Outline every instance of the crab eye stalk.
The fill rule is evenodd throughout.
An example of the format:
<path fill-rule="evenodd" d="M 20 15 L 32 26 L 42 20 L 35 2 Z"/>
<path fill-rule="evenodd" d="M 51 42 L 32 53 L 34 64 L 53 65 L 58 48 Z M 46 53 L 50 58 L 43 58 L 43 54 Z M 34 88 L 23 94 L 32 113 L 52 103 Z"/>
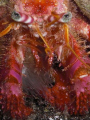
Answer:
<path fill-rule="evenodd" d="M 60 22 L 67 23 L 71 20 L 72 16 L 72 13 L 70 12 L 68 12 L 64 14 L 60 20 Z"/>
<path fill-rule="evenodd" d="M 21 17 L 19 13 L 15 11 L 13 11 L 11 15 L 11 17 L 13 20 L 18 22 L 19 21 Z"/>
<path fill-rule="evenodd" d="M 33 24 L 34 18 L 31 16 L 29 16 L 25 14 L 18 12 L 14 11 L 14 13 L 13 11 L 11 17 L 14 21 L 19 22 L 30 25 L 32 22 Z"/>

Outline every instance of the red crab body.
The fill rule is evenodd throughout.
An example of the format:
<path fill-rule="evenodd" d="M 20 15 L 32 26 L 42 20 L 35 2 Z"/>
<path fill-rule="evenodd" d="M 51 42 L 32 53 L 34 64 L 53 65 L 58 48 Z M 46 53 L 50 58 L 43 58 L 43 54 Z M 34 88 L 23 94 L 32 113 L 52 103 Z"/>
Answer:
<path fill-rule="evenodd" d="M 22 87 L 23 86 L 24 91 L 29 91 L 32 96 L 40 96 L 44 99 L 48 101 L 51 105 L 57 108 L 61 111 L 63 111 L 67 105 L 67 111 L 71 114 L 82 114 L 86 112 L 90 106 L 86 104 L 90 102 L 90 84 L 89 80 L 90 76 L 90 64 L 88 56 L 85 50 L 86 46 L 82 47 L 78 42 L 82 43 L 85 41 L 81 41 L 80 36 L 88 42 L 90 39 L 90 25 L 86 22 L 78 15 L 78 17 L 75 17 L 76 13 L 72 11 L 67 13 L 68 5 L 72 1 L 62 0 L 34 0 L 36 1 L 30 0 L 18 0 L 14 1 L 11 0 L 10 6 L 14 5 L 13 9 L 16 10 L 11 14 L 1 20 L 0 37 L 1 41 L 0 45 L 2 46 L 0 50 L 1 51 L 0 55 L 1 57 L 0 72 L 1 70 L 0 79 L 1 94 L 0 98 L 2 107 L 2 111 L 10 111 L 11 116 L 18 119 L 19 118 L 23 119 L 26 116 L 30 115 L 33 110 L 25 105 L 23 98 L 27 92 L 23 94 Z M 70 15 L 70 18 L 67 22 L 66 18 Z M 5 29 L 7 23 L 10 25 Z M 54 81 L 55 85 L 51 85 Z M 4 53 L 2 52 L 4 46 Z M 5 49 L 5 45 L 6 45 L 7 50 Z M 3 43 L 5 41 L 7 44 Z M 23 83 L 21 82 L 23 78 Z"/>
<path fill-rule="evenodd" d="M 19 0 L 15 1 L 15 8 L 19 11 L 25 13 L 29 15 L 33 15 L 31 14 L 38 16 L 39 15 L 48 14 L 46 15 L 51 14 L 51 12 L 55 9 L 57 9 L 57 12 L 59 9 L 59 13 L 64 12 L 66 8 L 65 8 L 64 4 L 64 0 L 48 0 L 50 1 L 46 0 L 39 0 L 41 1 L 37 0 L 33 1 L 34 0 L 24 0 L 18 1 Z"/>

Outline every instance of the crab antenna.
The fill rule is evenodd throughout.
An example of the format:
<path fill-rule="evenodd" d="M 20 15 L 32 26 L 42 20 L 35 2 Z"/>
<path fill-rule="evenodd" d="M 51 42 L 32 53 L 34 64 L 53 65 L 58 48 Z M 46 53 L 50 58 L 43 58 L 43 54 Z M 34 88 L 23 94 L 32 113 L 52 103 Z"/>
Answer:
<path fill-rule="evenodd" d="M 45 25 L 47 26 L 44 27 L 49 27 L 50 26 L 59 20 L 60 19 L 55 19 L 55 20 Z"/>
<path fill-rule="evenodd" d="M 70 12 L 60 14 L 56 14 L 52 12 L 51 17 L 49 19 L 51 22 L 46 25 L 46 27 L 48 27 L 58 21 L 61 23 L 67 23 L 71 20 L 72 16 L 72 13 Z M 52 19 L 53 19 L 54 20 L 52 20 Z"/>
<path fill-rule="evenodd" d="M 7 34 L 12 28 L 14 24 L 13 22 L 11 23 L 10 23 L 8 27 L 1 32 L 0 33 L 0 37 L 1 37 Z"/>
<path fill-rule="evenodd" d="M 64 23 L 65 35 L 66 44 L 72 52 L 77 58 L 79 60 L 87 67 L 90 68 L 90 66 L 88 65 L 82 60 L 81 59 L 75 52 L 70 45 L 69 41 L 69 37 L 68 26 L 69 25 L 65 24 Z"/>
<path fill-rule="evenodd" d="M 36 24 L 35 27 L 36 25 L 36 30 L 41 38 L 42 38 L 43 41 L 47 47 L 45 50 L 47 53 L 47 51 L 51 52 L 51 50 L 48 44 L 42 34 L 40 30 Z"/>

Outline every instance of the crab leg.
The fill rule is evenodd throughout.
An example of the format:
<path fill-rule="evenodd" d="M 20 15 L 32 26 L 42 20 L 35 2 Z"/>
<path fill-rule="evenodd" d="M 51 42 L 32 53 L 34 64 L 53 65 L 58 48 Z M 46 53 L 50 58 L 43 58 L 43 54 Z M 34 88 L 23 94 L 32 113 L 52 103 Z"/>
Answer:
<path fill-rule="evenodd" d="M 79 61 L 80 59 L 80 62 L 84 64 L 86 67 L 90 68 L 90 66 L 88 65 L 82 60 L 80 58 L 75 52 L 70 45 L 69 40 L 68 25 L 66 24 L 64 24 L 65 33 L 65 37 L 66 43 L 69 48 L 72 52 L 78 59 Z"/>
<path fill-rule="evenodd" d="M 45 51 L 47 51 L 51 52 L 51 50 L 48 44 L 45 39 L 42 35 L 42 34 L 37 25 L 36 24 L 36 29 L 39 35 L 40 36 L 47 47 Z"/>
<path fill-rule="evenodd" d="M 13 21 L 12 23 L 10 23 L 8 27 L 6 29 L 1 32 L 0 33 L 0 37 L 4 36 L 5 35 L 11 30 L 14 25 Z"/>
<path fill-rule="evenodd" d="M 56 14 L 52 12 L 52 14 L 49 18 L 50 23 L 49 23 L 45 26 L 48 27 L 58 21 L 61 23 L 67 23 L 71 20 L 72 16 L 72 13 L 70 12 L 60 14 Z"/>

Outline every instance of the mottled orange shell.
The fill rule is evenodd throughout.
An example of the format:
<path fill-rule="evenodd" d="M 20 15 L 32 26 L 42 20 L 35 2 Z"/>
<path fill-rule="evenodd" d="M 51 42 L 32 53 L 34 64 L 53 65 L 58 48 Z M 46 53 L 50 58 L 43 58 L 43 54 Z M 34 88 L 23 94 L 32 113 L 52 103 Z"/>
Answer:
<path fill-rule="evenodd" d="M 57 3 L 56 0 L 22 0 L 23 5 L 24 3 L 25 8 L 28 7 L 30 7 L 35 10 L 35 12 L 34 10 L 35 14 L 42 13 L 47 13 L 49 8 L 51 7 L 51 8 L 55 7 Z"/>

